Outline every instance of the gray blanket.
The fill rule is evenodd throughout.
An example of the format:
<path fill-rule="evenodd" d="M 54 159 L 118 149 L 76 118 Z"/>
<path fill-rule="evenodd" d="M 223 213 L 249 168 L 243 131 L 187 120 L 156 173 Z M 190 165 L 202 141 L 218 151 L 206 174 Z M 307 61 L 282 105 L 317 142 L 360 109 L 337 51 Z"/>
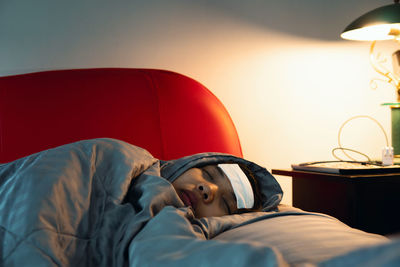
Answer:
<path fill-rule="evenodd" d="M 185 207 L 168 180 L 178 175 L 195 164 L 205 164 L 209 162 L 233 161 L 237 158 L 228 155 L 206 154 L 177 161 L 161 162 L 153 157 L 145 150 L 120 141 L 109 139 L 97 139 L 78 142 L 41 152 L 0 166 L 0 255 L 1 263 L 7 266 L 75 266 L 79 265 L 94 266 L 105 266 L 150 265 L 160 263 L 174 265 L 178 262 L 204 262 L 204 255 L 219 247 L 229 255 L 236 251 L 246 254 L 242 245 L 225 246 L 223 242 L 217 241 L 205 242 L 211 237 L 243 221 L 241 217 L 237 220 L 196 220 L 190 208 Z M 264 182 L 265 189 L 274 191 L 264 193 L 266 208 L 273 209 L 279 203 L 282 193 L 276 181 L 265 172 L 267 181 Z M 273 252 L 264 253 L 265 248 L 255 252 L 251 248 L 248 252 L 248 260 L 243 260 L 244 265 L 249 264 L 255 253 L 263 255 L 260 259 L 269 257 Z M 164 179 L 160 173 L 160 163 L 163 164 Z M 261 168 L 255 171 L 262 172 Z"/>
<path fill-rule="evenodd" d="M 213 153 L 204 153 L 168 162 L 160 161 L 154 158 L 145 150 L 117 140 L 109 139 L 95 139 L 70 144 L 45 151 L 0 166 L 0 266 L 185 266 L 283 266 L 290 264 L 276 247 L 258 242 L 230 241 L 214 238 L 223 232 L 259 221 L 282 215 L 277 208 L 282 196 L 282 191 L 279 185 L 266 169 L 246 160 L 228 155 Z M 190 208 L 185 207 L 170 183 L 189 168 L 223 162 L 236 162 L 246 165 L 256 177 L 261 186 L 263 205 L 263 212 L 197 219 Z M 332 261 L 323 263 L 328 265 L 337 263 Z M 289 214 L 305 214 L 300 211 Z M 347 258 L 338 258 L 339 263 Z"/>

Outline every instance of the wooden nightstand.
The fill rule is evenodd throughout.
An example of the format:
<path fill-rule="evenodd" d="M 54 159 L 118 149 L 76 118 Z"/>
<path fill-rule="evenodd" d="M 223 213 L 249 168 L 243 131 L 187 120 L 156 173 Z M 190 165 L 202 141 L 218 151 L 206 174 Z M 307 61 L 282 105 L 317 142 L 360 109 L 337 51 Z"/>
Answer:
<path fill-rule="evenodd" d="M 344 175 L 292 170 L 287 170 L 273 169 L 272 174 L 287 176 L 293 177 L 292 185 L 293 191 L 293 206 L 308 211 L 318 212 L 327 214 L 337 218 L 352 227 L 360 229 L 369 232 L 387 235 L 388 234 L 400 233 L 400 174 L 360 175 Z"/>

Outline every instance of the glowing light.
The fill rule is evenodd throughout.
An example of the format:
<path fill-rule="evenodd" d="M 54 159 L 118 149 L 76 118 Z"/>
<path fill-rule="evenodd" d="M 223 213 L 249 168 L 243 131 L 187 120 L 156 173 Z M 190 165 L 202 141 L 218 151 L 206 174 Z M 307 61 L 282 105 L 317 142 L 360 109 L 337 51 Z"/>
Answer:
<path fill-rule="evenodd" d="M 370 41 L 377 40 L 386 40 L 395 39 L 400 37 L 400 23 L 394 23 L 392 24 L 377 24 L 365 27 L 344 32 L 341 35 L 342 38 L 350 40 Z"/>

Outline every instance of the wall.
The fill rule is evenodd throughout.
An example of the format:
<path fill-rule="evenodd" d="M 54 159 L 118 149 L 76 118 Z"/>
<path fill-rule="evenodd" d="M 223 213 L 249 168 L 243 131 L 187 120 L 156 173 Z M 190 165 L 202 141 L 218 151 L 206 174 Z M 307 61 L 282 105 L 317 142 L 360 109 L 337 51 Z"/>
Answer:
<path fill-rule="evenodd" d="M 368 43 L 339 40 L 339 35 L 346 25 L 358 16 L 371 9 L 392 2 L 373 0 L 343 0 L 331 1 L 309 0 L 296 1 L 290 0 L 269 1 L 253 0 L 246 1 L 232 0 L 209 1 L 205 0 L 135 1 L 122 0 L 70 1 L 39 0 L 31 1 L 0 0 L 0 75 L 5 75 L 52 69 L 102 67 L 143 67 L 168 69 L 188 75 L 203 83 L 220 98 L 230 112 L 235 122 L 241 139 L 245 157 L 270 168 L 290 168 L 290 164 L 307 161 L 332 159 L 331 149 L 337 146 L 337 135 L 340 125 L 351 116 L 365 114 L 378 119 L 390 132 L 390 114 L 388 108 L 380 107 L 381 103 L 395 100 L 394 90 L 380 82 L 378 90 L 372 90 L 369 85 L 370 79 L 377 77 L 368 63 Z M 343 131 L 342 140 L 344 146 L 360 150 L 372 157 L 379 157 L 379 150 L 385 144 L 383 135 L 375 124 L 364 119 L 351 122 Z M 291 204 L 291 179 L 286 177 L 277 177 L 285 192 L 284 203 Z"/>

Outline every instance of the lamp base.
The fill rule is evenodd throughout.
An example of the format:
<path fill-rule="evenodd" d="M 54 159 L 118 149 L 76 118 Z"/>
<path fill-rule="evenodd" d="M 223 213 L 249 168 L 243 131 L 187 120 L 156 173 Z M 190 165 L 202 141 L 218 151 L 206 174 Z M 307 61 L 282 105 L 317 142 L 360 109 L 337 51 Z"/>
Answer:
<path fill-rule="evenodd" d="M 382 105 L 389 106 L 390 106 L 391 110 L 391 128 L 392 138 L 391 136 L 392 144 L 394 151 L 395 163 L 396 163 L 400 164 L 400 102 L 395 102 L 397 103 L 385 103 Z"/>

